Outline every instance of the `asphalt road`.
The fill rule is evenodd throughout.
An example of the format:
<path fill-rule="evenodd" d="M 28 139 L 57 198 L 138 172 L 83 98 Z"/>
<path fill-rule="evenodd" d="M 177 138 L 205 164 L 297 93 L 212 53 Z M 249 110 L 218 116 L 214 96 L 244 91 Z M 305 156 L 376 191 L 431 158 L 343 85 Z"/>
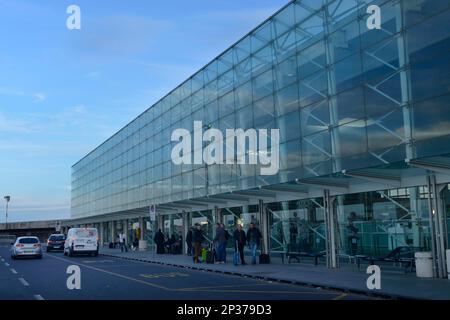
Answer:
<path fill-rule="evenodd" d="M 42 259 L 28 259 L 11 260 L 8 248 L 2 247 L 0 251 L 0 300 L 74 300 L 160 300 L 276 300 L 299 300 L 368 299 L 363 296 L 288 284 L 274 283 L 241 277 L 146 263 L 102 256 L 94 257 L 87 256 L 65 257 L 61 252 L 45 253 Z M 65 272 L 70 265 L 79 265 L 81 272 L 81 289 L 68 290 L 66 282 L 70 275 Z"/>

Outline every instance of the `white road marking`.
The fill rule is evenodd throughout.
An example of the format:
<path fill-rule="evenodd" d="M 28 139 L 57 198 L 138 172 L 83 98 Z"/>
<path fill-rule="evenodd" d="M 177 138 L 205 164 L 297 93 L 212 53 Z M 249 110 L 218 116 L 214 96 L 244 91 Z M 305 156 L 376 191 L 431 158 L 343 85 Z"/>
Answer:
<path fill-rule="evenodd" d="M 9 267 L 10 265 L 10 264 L 5 262 L 5 266 Z"/>
<path fill-rule="evenodd" d="M 10 270 L 13 274 L 17 274 L 17 271 L 15 269 L 11 268 Z"/>
<path fill-rule="evenodd" d="M 29 286 L 29 283 L 23 278 L 19 278 L 18 280 L 25 286 Z"/>
<path fill-rule="evenodd" d="M 46 300 L 40 295 L 34 295 L 34 298 L 37 300 Z"/>

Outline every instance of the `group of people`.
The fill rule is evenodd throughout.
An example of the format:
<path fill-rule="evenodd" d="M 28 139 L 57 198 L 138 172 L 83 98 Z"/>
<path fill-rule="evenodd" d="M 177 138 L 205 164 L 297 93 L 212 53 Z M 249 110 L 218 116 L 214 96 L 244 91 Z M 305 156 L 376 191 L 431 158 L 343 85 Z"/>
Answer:
<path fill-rule="evenodd" d="M 172 254 L 181 254 L 182 252 L 182 239 L 181 235 L 178 235 L 172 234 L 172 236 L 167 238 L 161 230 L 162 229 L 158 229 L 153 239 L 156 245 L 156 253 L 159 254 L 169 253 Z"/>
<path fill-rule="evenodd" d="M 111 248 L 117 248 L 117 245 L 121 250 L 121 252 L 128 252 L 128 248 L 126 242 L 126 235 L 122 232 L 118 234 L 116 238 L 116 242 L 111 242 L 109 246 Z"/>
<path fill-rule="evenodd" d="M 215 236 L 213 240 L 213 245 L 215 254 L 214 259 L 216 264 L 226 264 L 226 250 L 229 240 L 232 238 L 234 244 L 235 252 L 239 252 L 240 261 L 242 265 L 246 264 L 245 260 L 244 249 L 247 244 L 251 250 L 252 264 L 256 264 L 256 257 L 258 248 L 262 238 L 260 230 L 256 227 L 254 223 L 250 223 L 247 232 L 243 230 L 242 225 L 237 224 L 233 233 L 232 237 L 223 223 L 216 223 Z M 201 225 L 198 224 L 190 229 L 186 237 L 186 242 L 188 250 L 188 255 L 193 255 L 194 264 L 200 262 L 202 247 L 206 239 L 202 230 Z"/>

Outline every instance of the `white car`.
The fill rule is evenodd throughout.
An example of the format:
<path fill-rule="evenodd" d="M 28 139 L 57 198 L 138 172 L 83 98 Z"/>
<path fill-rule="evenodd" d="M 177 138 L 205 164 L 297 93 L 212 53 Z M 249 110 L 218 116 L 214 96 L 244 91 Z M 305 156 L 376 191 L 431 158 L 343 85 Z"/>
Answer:
<path fill-rule="evenodd" d="M 84 254 L 90 254 L 94 256 L 98 256 L 99 243 L 98 232 L 96 228 L 71 228 L 68 232 L 66 240 L 64 246 L 64 255 L 72 256 L 79 253 Z"/>
<path fill-rule="evenodd" d="M 12 260 L 20 257 L 25 257 L 30 256 L 35 257 L 41 259 L 42 257 L 42 250 L 39 238 L 32 236 L 25 236 L 21 237 L 18 237 L 14 243 L 11 243 L 11 247 L 10 251 Z"/>

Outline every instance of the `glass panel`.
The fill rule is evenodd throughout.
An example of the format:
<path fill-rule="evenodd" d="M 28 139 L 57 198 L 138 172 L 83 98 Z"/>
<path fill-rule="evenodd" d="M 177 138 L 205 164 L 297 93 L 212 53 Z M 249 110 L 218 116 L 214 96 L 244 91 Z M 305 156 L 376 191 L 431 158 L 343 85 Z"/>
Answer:
<path fill-rule="evenodd" d="M 378 118 L 368 119 L 367 121 L 368 129 L 368 142 L 369 150 L 374 151 L 383 149 L 391 146 L 395 146 L 405 142 L 404 140 L 403 111 L 399 108 L 397 109 L 393 109 Z"/>
<path fill-rule="evenodd" d="M 298 101 L 298 86 L 296 83 L 275 93 L 276 112 L 280 115 L 282 115 L 298 109 L 299 104 Z"/>
<path fill-rule="evenodd" d="M 288 141 L 294 139 L 298 139 L 300 135 L 300 126 L 299 115 L 298 111 L 296 111 L 282 116 L 277 119 L 277 125 L 280 131 L 280 142 Z"/>
<path fill-rule="evenodd" d="M 297 57 L 298 71 L 298 75 L 301 80 L 307 77 L 312 74 L 325 69 L 326 63 L 325 46 L 324 41 L 320 41 L 315 44 L 305 49 L 298 53 Z"/>
<path fill-rule="evenodd" d="M 275 113 L 273 96 L 271 95 L 270 95 L 254 103 L 254 122 L 255 126 L 258 126 L 274 119 L 275 117 Z"/>
<path fill-rule="evenodd" d="M 322 197 L 310 200 L 303 200 L 268 204 L 269 214 L 271 252 L 281 252 L 296 253 L 300 252 L 307 253 L 319 253 L 325 251 L 325 235 L 324 212 L 323 208 L 320 204 L 323 202 Z"/>
<path fill-rule="evenodd" d="M 234 64 L 237 64 L 248 58 L 250 54 L 250 48 L 251 44 L 250 40 L 250 36 L 247 36 L 236 44 L 233 50 L 234 56 Z"/>
<path fill-rule="evenodd" d="M 335 79 L 336 86 L 335 91 L 338 92 L 354 87 L 362 83 L 363 78 L 362 73 L 361 60 L 359 55 L 355 55 L 342 61 L 338 62 L 332 66 L 332 72 Z M 332 87 L 331 90 L 335 90 Z"/>
<path fill-rule="evenodd" d="M 328 91 L 326 72 L 318 72 L 301 81 L 299 85 L 299 98 L 300 106 L 306 106 L 318 101 L 322 99 L 327 97 Z"/>
<path fill-rule="evenodd" d="M 414 125 L 413 130 L 413 136 L 414 140 L 419 140 L 430 139 L 438 136 L 442 136 L 450 134 L 450 95 L 449 94 L 429 100 L 418 103 L 413 106 Z"/>
<path fill-rule="evenodd" d="M 430 250 L 430 241 L 428 221 L 427 217 L 428 211 L 426 192 L 426 187 L 415 187 L 413 188 L 386 190 L 382 191 L 338 196 L 338 217 L 341 253 L 353 256 L 357 254 L 376 256 L 383 256 L 397 252 L 399 257 L 414 258 L 414 251 Z M 409 208 L 416 208 L 410 212 Z"/>
<path fill-rule="evenodd" d="M 278 13 L 276 15 L 273 19 L 273 33 L 275 37 L 277 37 L 281 35 L 288 30 L 295 24 L 294 10 L 294 6 L 295 5 L 291 4 Z"/>
<path fill-rule="evenodd" d="M 443 12 L 450 8 L 450 3 L 445 0 L 424 0 L 419 2 L 413 1 L 403 0 L 402 7 L 406 22 L 404 26 L 409 26 L 420 22 L 426 19 L 435 14 Z M 449 28 L 444 25 L 436 24 L 437 28 L 433 29 L 433 32 L 427 35 L 431 35 L 439 29 L 442 28 L 448 30 Z M 437 17 L 433 17 L 433 19 L 440 19 Z M 447 24 L 449 21 L 447 18 Z"/>
<path fill-rule="evenodd" d="M 251 66 L 252 60 L 248 59 L 242 62 L 234 68 L 234 80 L 237 86 L 238 85 L 244 83 L 249 80 L 250 80 L 251 76 L 252 68 L 252 64 Z"/>
<path fill-rule="evenodd" d="M 252 84 L 251 82 L 247 82 L 247 83 L 235 89 L 235 97 L 236 109 L 238 109 L 251 103 L 252 101 Z"/>
<path fill-rule="evenodd" d="M 366 122 L 363 120 L 359 120 L 357 121 L 351 122 L 344 125 L 340 125 L 337 130 L 340 142 L 340 147 L 341 157 L 345 157 L 363 153 L 367 151 L 367 143 Z"/>
<path fill-rule="evenodd" d="M 233 89 L 233 70 L 230 70 L 218 78 L 218 95 L 221 96 L 226 93 Z"/>
<path fill-rule="evenodd" d="M 272 38 L 271 31 L 271 21 L 269 21 L 265 23 L 255 31 L 251 38 L 251 50 L 253 54 L 261 48 L 265 46 L 270 42 Z"/>
<path fill-rule="evenodd" d="M 330 135 L 328 131 L 323 131 L 312 135 L 306 136 L 302 138 L 302 148 L 303 164 L 313 164 L 318 163 L 322 161 L 329 160 L 331 156 L 331 146 Z"/>
<path fill-rule="evenodd" d="M 408 46 L 409 62 L 414 64 L 420 61 L 429 59 L 434 56 L 438 56 L 445 52 L 450 52 L 450 9 L 432 18 L 412 27 L 406 31 L 406 35 Z M 442 3 L 445 1 L 435 1 L 435 3 Z M 433 1 L 428 1 L 427 5 L 429 5 Z M 422 17 L 421 13 L 416 15 Z"/>
<path fill-rule="evenodd" d="M 277 90 L 283 88 L 292 83 L 296 82 L 297 78 L 297 67 L 296 60 L 295 56 L 291 57 L 277 65 L 274 69 L 275 79 L 275 87 Z"/>
<path fill-rule="evenodd" d="M 330 122 L 329 117 L 329 109 L 327 100 L 324 100 L 317 103 L 311 105 L 307 107 L 301 109 L 301 129 L 303 135 L 308 135 L 315 132 L 327 130 Z"/>
<path fill-rule="evenodd" d="M 226 115 L 232 112 L 234 112 L 234 94 L 233 92 L 229 92 L 229 93 L 225 95 L 219 99 L 219 116 L 221 117 Z"/>
<path fill-rule="evenodd" d="M 257 100 L 272 93 L 273 91 L 273 79 L 272 70 L 270 70 L 266 72 L 257 77 L 253 80 L 253 96 L 254 100 Z"/>
<path fill-rule="evenodd" d="M 274 60 L 274 51 L 271 43 L 265 47 L 254 54 L 252 56 L 252 69 L 253 75 L 259 74 L 264 71 L 270 69 Z"/>
<path fill-rule="evenodd" d="M 411 79 L 412 95 L 414 100 L 420 100 L 441 94 L 449 93 L 450 89 L 450 78 L 449 74 L 450 66 L 450 61 L 448 53 L 438 57 L 434 57 L 434 59 L 422 62 L 411 66 Z M 422 80 L 426 79 L 426 81 Z"/>
<path fill-rule="evenodd" d="M 353 89 L 343 92 L 334 97 L 330 98 L 330 107 L 337 106 L 339 124 L 344 124 L 355 120 L 365 118 L 364 109 L 364 99 L 362 87 L 358 87 Z"/>
<path fill-rule="evenodd" d="M 239 110 L 236 115 L 237 123 L 236 122 L 237 128 L 240 128 L 244 129 L 253 128 L 253 107 L 251 104 Z"/>

